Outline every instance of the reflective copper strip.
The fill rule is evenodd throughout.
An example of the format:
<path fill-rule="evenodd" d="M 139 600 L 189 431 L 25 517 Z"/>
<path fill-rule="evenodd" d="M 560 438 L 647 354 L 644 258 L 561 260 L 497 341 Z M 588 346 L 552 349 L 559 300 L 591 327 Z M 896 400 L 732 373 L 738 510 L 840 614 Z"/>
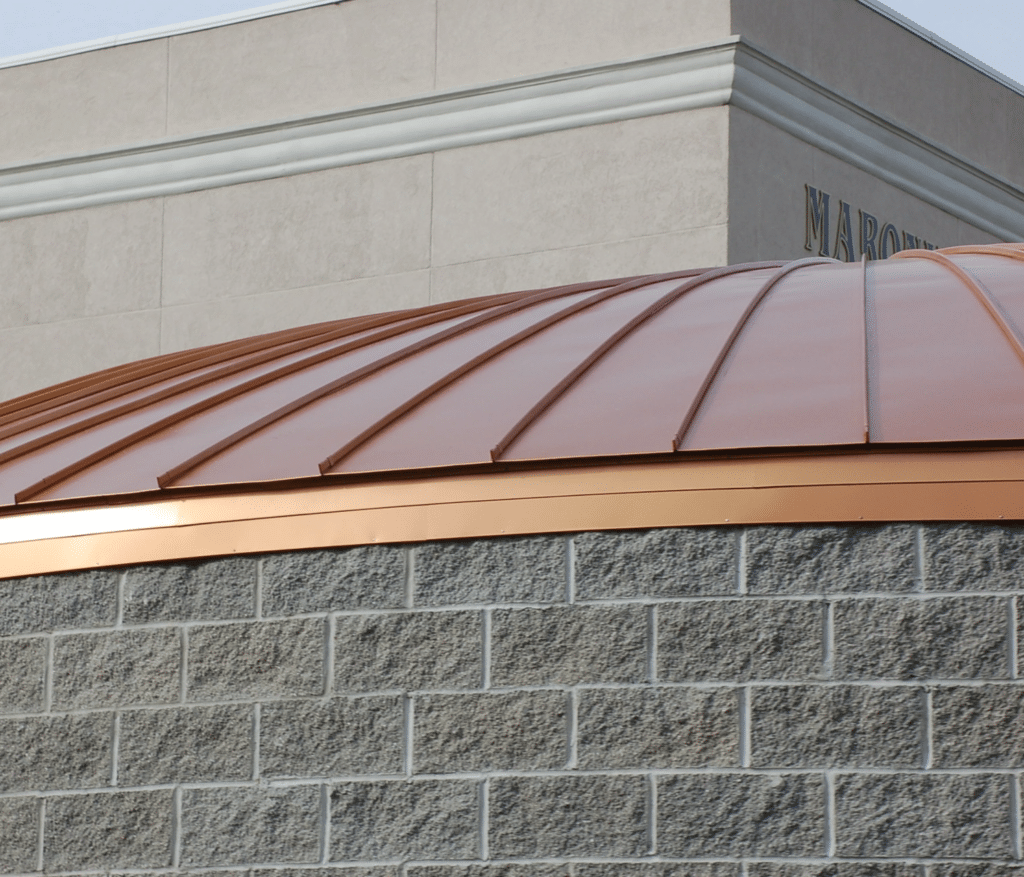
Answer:
<path fill-rule="evenodd" d="M 864 391 L 863 402 L 864 440 L 865 444 L 870 443 L 870 420 L 871 380 L 870 353 L 868 339 L 868 301 L 867 278 L 867 258 L 866 254 L 861 258 L 863 310 L 862 335 L 864 358 Z"/>
<path fill-rule="evenodd" d="M 628 282 L 602 291 L 581 302 L 576 303 L 527 327 L 470 359 L 384 415 L 336 451 L 319 463 L 320 474 L 325 474 L 372 437 L 392 423 L 436 394 L 444 388 L 486 362 L 542 331 L 574 315 L 613 297 L 646 285 L 675 277 L 646 277 L 639 281 Z"/>
<path fill-rule="evenodd" d="M 890 258 L 895 259 L 899 258 L 903 259 L 918 258 L 935 262 L 954 274 L 967 287 L 997 325 L 1018 358 L 1024 365 L 1024 343 L 990 294 L 979 281 L 950 259 L 938 251 L 920 250 L 906 250 L 895 254 Z"/>
<path fill-rule="evenodd" d="M 820 258 L 814 257 L 787 263 L 774 274 L 755 295 L 737 322 L 711 367 L 690 406 L 672 442 L 672 450 L 679 450 L 709 391 L 743 329 L 757 308 L 775 285 L 787 275 L 801 268 L 821 264 L 836 264 L 837 260 L 829 258 Z"/>
<path fill-rule="evenodd" d="M 468 474 L 453 473 L 413 479 L 354 483 L 346 479 L 312 479 L 317 483 L 269 491 L 266 485 L 228 495 L 138 496 L 125 502 L 0 516 L 0 578 L 92 567 L 335 546 L 542 533 L 731 524 L 775 524 L 959 520 L 1024 520 L 1024 450 L 972 450 L 959 451 L 822 455 L 703 460 L 676 457 L 669 461 Z"/>
<path fill-rule="evenodd" d="M 608 338 L 536 403 L 498 442 L 490 452 L 491 461 L 497 461 L 510 445 L 575 383 L 614 348 L 646 322 L 687 292 L 709 281 L 724 276 L 756 270 L 782 266 L 782 262 L 761 262 L 707 271 L 693 280 L 675 287 L 627 323 Z"/>

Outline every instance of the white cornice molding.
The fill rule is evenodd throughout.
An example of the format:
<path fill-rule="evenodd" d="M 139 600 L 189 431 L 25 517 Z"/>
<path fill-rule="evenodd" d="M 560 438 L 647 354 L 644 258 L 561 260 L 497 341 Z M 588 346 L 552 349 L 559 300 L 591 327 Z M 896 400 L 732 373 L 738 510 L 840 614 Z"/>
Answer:
<path fill-rule="evenodd" d="M 1024 240 L 1024 191 L 957 155 L 912 134 L 824 88 L 756 50 L 742 44 L 737 53 L 731 103 L 798 138 L 938 208 L 1008 242 Z"/>
<path fill-rule="evenodd" d="M 0 168 L 0 220 L 98 205 L 181 193 L 562 130 L 731 103 L 814 146 L 1002 239 L 1024 240 L 1024 192 L 971 163 L 917 137 L 816 84 L 734 37 L 717 43 L 651 57 L 560 72 L 281 123 L 15 167 Z"/>

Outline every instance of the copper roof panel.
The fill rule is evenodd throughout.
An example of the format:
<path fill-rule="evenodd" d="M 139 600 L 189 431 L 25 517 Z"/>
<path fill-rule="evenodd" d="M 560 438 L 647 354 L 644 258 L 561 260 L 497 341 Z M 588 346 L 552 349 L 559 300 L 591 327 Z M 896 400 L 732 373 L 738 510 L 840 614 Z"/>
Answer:
<path fill-rule="evenodd" d="M 393 407 L 397 400 L 404 400 L 450 371 L 453 365 L 467 361 L 499 340 L 593 294 L 589 291 L 555 298 L 506 314 L 499 320 L 484 323 L 417 352 L 298 410 L 248 437 L 245 442 L 226 450 L 181 476 L 176 482 L 180 485 L 203 483 L 225 483 L 238 480 L 236 472 L 252 468 L 239 464 L 246 459 L 266 460 L 266 478 L 284 478 L 319 474 L 318 463 Z M 335 370 L 339 376 L 353 370 L 346 365 Z M 391 352 L 382 348 L 377 354 Z M 397 460 L 394 468 L 403 468 Z"/>
<path fill-rule="evenodd" d="M 864 400 L 866 371 L 864 335 L 856 329 L 864 320 L 863 266 L 809 265 L 786 276 L 769 292 L 740 335 L 686 435 L 682 448 L 690 450 L 748 447 L 752 437 L 763 447 L 851 444 L 865 442 Z"/>
<path fill-rule="evenodd" d="M 908 258 L 868 266 L 868 344 L 870 357 L 872 442 L 982 441 L 1023 437 L 1024 416 L 1024 364 L 983 306 L 953 273 L 932 261 Z"/>
<path fill-rule="evenodd" d="M 690 402 L 737 319 L 772 272 L 764 268 L 696 284 L 654 318 L 635 329 L 582 376 L 509 447 L 501 459 L 554 459 L 570 453 L 576 457 L 671 452 L 673 437 Z M 590 341 L 595 348 L 604 338 L 596 338 Z"/>
<path fill-rule="evenodd" d="M 523 411 L 591 352 L 595 338 L 605 337 L 681 282 L 677 279 L 647 285 L 606 298 L 562 321 L 553 324 L 494 357 L 445 388 L 345 458 L 332 471 L 368 471 L 392 468 L 409 468 L 490 461 L 490 451 L 496 441 L 512 427 Z M 475 416 L 468 421 L 461 415 L 471 409 Z"/>

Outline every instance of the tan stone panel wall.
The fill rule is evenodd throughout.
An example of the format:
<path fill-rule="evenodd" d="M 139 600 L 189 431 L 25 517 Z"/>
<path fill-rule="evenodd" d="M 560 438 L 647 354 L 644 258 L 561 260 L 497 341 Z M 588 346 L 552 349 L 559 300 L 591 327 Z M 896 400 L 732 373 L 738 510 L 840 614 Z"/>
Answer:
<path fill-rule="evenodd" d="M 1024 184 L 1024 161 L 1020 147 L 1021 123 L 1024 118 L 1024 98 L 854 0 L 828 0 L 814 3 L 803 0 L 732 0 L 733 31 L 814 80 L 880 115 L 967 158 L 1019 185 Z"/>
<path fill-rule="evenodd" d="M 430 271 L 421 270 L 299 288 L 263 291 L 252 294 L 165 307 L 162 312 L 160 348 L 163 353 L 284 329 L 353 316 L 425 306 L 429 303 Z"/>
<path fill-rule="evenodd" d="M 428 267 L 431 155 L 424 155 L 203 191 L 166 199 L 163 304 L 168 305 L 217 300 L 272 290 L 285 290 L 421 269 Z"/>
<path fill-rule="evenodd" d="M 164 137 L 167 60 L 167 41 L 159 40 L 74 55 L 50 61 L 0 69 L 0 166 L 25 163 L 153 140 Z"/>
<path fill-rule="evenodd" d="M 725 265 L 727 258 L 728 227 L 725 223 L 671 233 L 638 237 L 613 242 L 539 251 L 436 267 L 431 270 L 431 303 L 583 281 L 608 279 L 689 268 Z"/>
<path fill-rule="evenodd" d="M 0 328 L 62 321 L 159 307 L 160 300 L 162 203 L 158 198 L 0 222 L 0 264 L 2 268 Z"/>
<path fill-rule="evenodd" d="M 731 108 L 729 175 L 729 263 L 769 259 L 791 259 L 818 255 L 818 248 L 809 253 L 805 248 L 806 184 L 828 192 L 831 206 L 830 253 L 835 247 L 839 201 L 850 203 L 855 246 L 860 247 L 858 210 L 865 210 L 883 223 L 892 222 L 900 232 L 906 231 L 937 246 L 994 242 L 998 239 L 931 205 L 796 138 L 739 109 Z"/>
<path fill-rule="evenodd" d="M 437 59 L 437 88 L 444 89 L 656 53 L 724 38 L 730 35 L 730 7 L 721 0 L 516 0 L 438 0 Z"/>
<path fill-rule="evenodd" d="M 171 38 L 169 65 L 168 130 L 172 136 L 332 112 L 351 107 L 428 93 L 434 85 L 435 0 L 351 0 Z"/>
<path fill-rule="evenodd" d="M 619 241 L 722 224 L 727 220 L 726 185 L 728 138 L 728 110 L 722 107 L 647 118 L 447 151 L 435 155 L 432 250 L 432 265 L 438 267 L 514 255 Z"/>
<path fill-rule="evenodd" d="M 102 369 L 159 354 L 160 311 L 154 309 L 17 327 L 0 331 L 0 399 L 6 399 Z"/>

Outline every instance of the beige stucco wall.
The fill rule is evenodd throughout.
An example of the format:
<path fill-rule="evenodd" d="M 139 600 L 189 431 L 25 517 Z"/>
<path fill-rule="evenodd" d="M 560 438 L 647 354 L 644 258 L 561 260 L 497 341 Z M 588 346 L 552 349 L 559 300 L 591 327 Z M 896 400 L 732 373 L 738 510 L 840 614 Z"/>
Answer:
<path fill-rule="evenodd" d="M 992 237 L 732 106 L 711 106 L 162 197 L 0 221 L 0 399 L 132 359 L 310 322 L 524 288 L 755 259 L 804 256 L 805 183 L 941 245 Z M 735 32 L 822 84 L 1020 186 L 1024 178 L 1024 151 L 1019 149 L 1024 99 L 852 0 L 600 0 L 348 0 L 301 11 L 0 70 L 0 168 L 326 113 L 551 71 L 642 56 L 722 40 Z"/>

